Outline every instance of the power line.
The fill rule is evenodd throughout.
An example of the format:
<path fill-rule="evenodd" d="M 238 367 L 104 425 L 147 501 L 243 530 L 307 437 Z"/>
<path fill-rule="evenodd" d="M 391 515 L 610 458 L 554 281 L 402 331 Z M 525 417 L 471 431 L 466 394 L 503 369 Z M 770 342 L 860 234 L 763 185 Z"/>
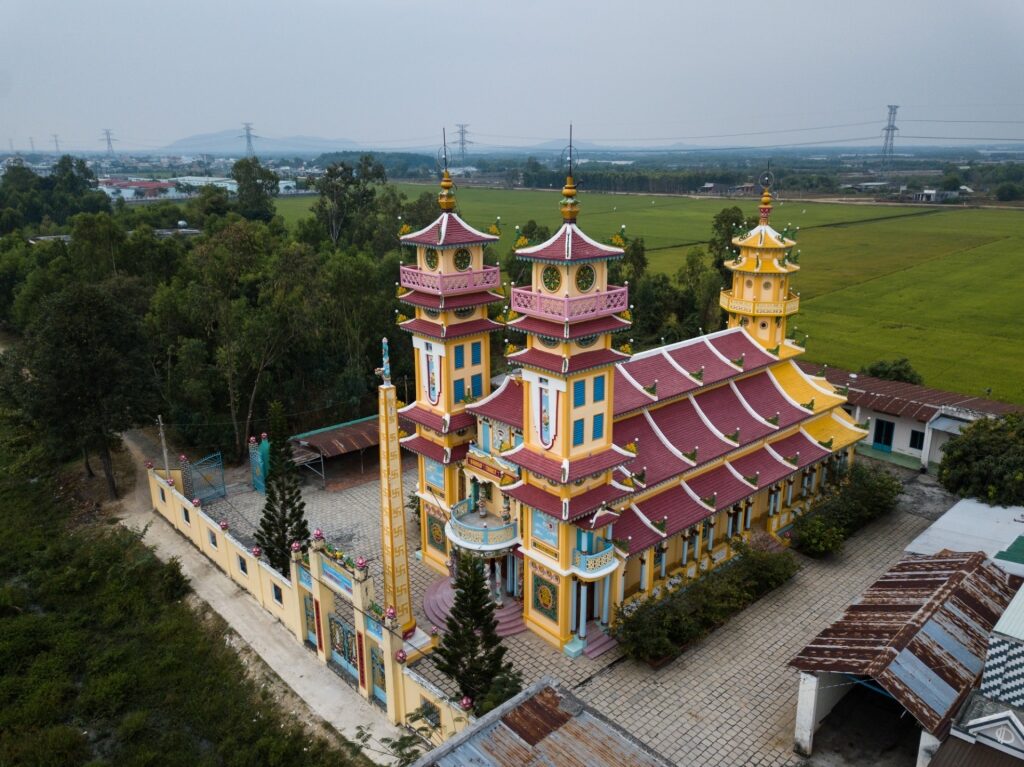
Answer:
<path fill-rule="evenodd" d="M 902 122 L 917 123 L 959 124 L 1024 124 L 1024 120 L 958 120 L 936 119 L 906 119 Z"/>
<path fill-rule="evenodd" d="M 466 138 L 467 134 L 468 124 L 457 123 L 456 125 L 458 134 L 458 143 L 460 155 L 460 163 L 464 168 L 466 165 L 466 146 L 475 142 L 471 141 Z"/>
<path fill-rule="evenodd" d="M 931 140 L 964 141 L 988 141 L 1011 142 L 1023 142 L 1024 138 L 1016 137 L 985 137 L 981 136 L 967 137 L 939 136 L 914 136 L 906 135 L 902 138 L 908 139 Z"/>

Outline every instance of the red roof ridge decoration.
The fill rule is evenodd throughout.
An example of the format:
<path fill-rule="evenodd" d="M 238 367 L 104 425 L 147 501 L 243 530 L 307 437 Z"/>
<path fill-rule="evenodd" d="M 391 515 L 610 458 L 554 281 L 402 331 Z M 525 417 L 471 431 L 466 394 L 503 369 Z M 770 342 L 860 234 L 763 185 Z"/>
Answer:
<path fill-rule="evenodd" d="M 409 290 L 397 296 L 399 301 L 423 308 L 438 310 L 451 310 L 482 305 L 504 301 L 506 297 L 488 290 L 483 290 L 471 293 L 465 293 L 448 296 L 435 294 L 414 290 Z"/>
<path fill-rule="evenodd" d="M 414 452 L 446 465 L 465 458 L 469 447 L 468 443 L 447 447 L 434 442 L 419 435 L 411 435 L 399 440 L 401 446 Z"/>
<path fill-rule="evenodd" d="M 692 467 L 696 465 L 696 461 L 689 458 L 685 455 L 675 446 L 671 443 L 654 420 L 653 417 L 645 407 L 641 412 L 646 421 L 663 446 L 671 452 L 677 458 Z"/>
<path fill-rule="evenodd" d="M 624 250 L 618 247 L 602 244 L 590 238 L 573 222 L 567 220 L 551 238 L 540 244 L 515 250 L 516 257 L 540 260 L 565 261 L 616 258 L 624 256 Z"/>
<path fill-rule="evenodd" d="M 715 436 L 729 444 L 735 444 L 735 441 L 730 439 L 713 424 L 698 404 L 694 395 L 690 394 L 685 399 L 689 399 L 696 413 L 704 424 Z"/>
<path fill-rule="evenodd" d="M 398 324 L 404 330 L 438 339 L 453 338 L 496 330 L 502 327 L 498 322 L 485 318 L 480 318 L 463 322 L 444 324 L 418 318 L 413 318 Z"/>
<path fill-rule="evenodd" d="M 775 430 L 779 428 L 777 424 L 773 424 L 756 412 L 737 387 L 735 380 L 730 380 L 728 383 L 729 388 L 733 391 L 738 400 L 746 411 L 748 413 L 759 422 Z"/>
<path fill-rule="evenodd" d="M 461 219 L 456 213 L 445 211 L 433 222 L 419 231 L 404 235 L 399 240 L 404 244 L 416 244 L 438 248 L 452 247 L 461 245 L 485 243 L 499 241 L 499 237 L 476 230 Z"/>
<path fill-rule="evenodd" d="M 608 332 L 615 332 L 627 329 L 632 323 L 616 315 L 612 315 L 578 322 L 558 322 L 554 320 L 545 319 L 524 314 L 509 321 L 507 327 L 522 332 L 535 334 L 553 338 L 571 339 Z"/>
<path fill-rule="evenodd" d="M 544 455 L 527 449 L 526 444 L 522 443 L 509 450 L 501 453 L 501 457 L 535 474 L 562 484 L 568 484 L 582 477 L 603 472 L 634 459 L 634 455 L 614 444 L 607 448 L 603 448 L 586 455 L 560 460 L 549 458 Z"/>
<path fill-rule="evenodd" d="M 637 516 L 639 520 L 653 532 L 662 538 L 668 537 L 666 533 L 651 522 L 640 510 L 635 503 L 630 503 L 629 507 Z"/>
<path fill-rule="evenodd" d="M 487 396 L 465 407 L 472 415 L 490 418 L 520 429 L 523 428 L 522 392 L 513 392 L 511 387 L 520 388 L 522 379 L 512 375 L 507 375 L 500 385 Z"/>
<path fill-rule="evenodd" d="M 408 420 L 421 425 L 438 433 L 444 434 L 474 426 L 475 420 L 471 414 L 464 412 L 453 413 L 442 416 L 424 407 L 418 402 L 414 402 L 398 410 L 397 412 Z"/>

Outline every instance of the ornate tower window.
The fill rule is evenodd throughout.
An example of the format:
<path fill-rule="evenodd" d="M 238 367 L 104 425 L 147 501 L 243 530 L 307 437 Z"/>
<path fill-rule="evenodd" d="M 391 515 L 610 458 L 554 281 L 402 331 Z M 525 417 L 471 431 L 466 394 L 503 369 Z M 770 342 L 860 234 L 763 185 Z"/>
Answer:
<path fill-rule="evenodd" d="M 439 262 L 437 249 L 429 248 L 425 252 L 425 265 L 430 270 L 436 270 Z"/>
<path fill-rule="evenodd" d="M 594 267 L 589 264 L 584 264 L 577 269 L 575 280 L 577 289 L 581 292 L 586 292 L 590 290 L 595 283 L 596 277 L 596 273 Z"/>
<path fill-rule="evenodd" d="M 547 266 L 543 269 L 542 276 L 542 281 L 545 289 L 551 292 L 557 292 L 561 286 L 561 274 L 558 268 L 554 266 Z"/>
<path fill-rule="evenodd" d="M 471 267 L 471 255 L 468 249 L 462 248 L 455 252 L 453 259 L 455 268 L 459 271 L 465 271 Z"/>

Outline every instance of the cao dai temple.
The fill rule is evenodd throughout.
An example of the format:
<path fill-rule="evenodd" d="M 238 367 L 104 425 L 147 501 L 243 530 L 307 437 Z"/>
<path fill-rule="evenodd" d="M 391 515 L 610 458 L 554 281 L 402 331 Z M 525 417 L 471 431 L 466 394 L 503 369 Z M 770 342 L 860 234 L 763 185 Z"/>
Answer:
<path fill-rule="evenodd" d="M 400 444 L 417 454 L 421 557 L 440 577 L 427 594 L 426 613 L 439 622 L 450 599 L 449 575 L 454 557 L 469 555 L 486 559 L 502 621 L 510 632 L 525 627 L 570 655 L 596 656 L 611 643 L 604 630 L 619 608 L 667 580 L 675 585 L 720 565 L 731 557 L 730 540 L 763 530 L 785 543 L 787 530 L 817 492 L 851 459 L 854 444 L 868 433 L 844 412 L 845 392 L 796 365 L 802 349 L 787 336 L 787 321 L 800 307 L 790 279 L 800 268 L 791 255 L 795 242 L 770 227 L 772 197 L 767 187 L 760 201 L 760 224 L 732 241 L 738 253 L 728 265 L 734 278 L 719 300 L 729 319 L 725 330 L 634 354 L 616 348 L 615 335 L 630 328 L 629 287 L 608 284 L 608 263 L 625 255 L 623 249 L 594 241 L 579 227 L 577 190 L 570 174 L 561 199 L 562 226 L 548 241 L 515 252 L 531 264 L 531 283 L 503 295 L 499 268 L 484 264 L 484 248 L 499 238 L 472 228 L 456 214 L 453 184 L 446 171 L 439 196 L 440 216 L 430 226 L 401 238 L 415 253 L 415 264 L 401 266 L 400 298 L 415 314 L 399 325 L 413 335 L 417 398 L 399 411 L 416 428 Z M 505 350 L 511 374 L 492 389 L 490 335 L 498 330 L 524 333 L 524 341 Z M 505 304 L 501 323 L 489 317 L 489 306 Z"/>

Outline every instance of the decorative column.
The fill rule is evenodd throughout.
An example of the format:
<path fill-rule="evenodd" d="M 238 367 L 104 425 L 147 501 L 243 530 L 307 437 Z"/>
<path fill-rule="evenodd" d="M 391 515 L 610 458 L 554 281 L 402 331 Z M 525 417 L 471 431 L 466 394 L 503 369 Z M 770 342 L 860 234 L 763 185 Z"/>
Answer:
<path fill-rule="evenodd" d="M 603 579 L 602 592 L 603 602 L 601 616 L 601 623 L 603 627 L 607 627 L 609 621 L 610 603 L 610 595 L 612 583 L 611 579 L 613 575 L 609 574 Z"/>
<path fill-rule="evenodd" d="M 648 551 L 643 551 L 640 556 L 640 591 L 642 592 L 647 591 L 647 563 Z"/>
<path fill-rule="evenodd" d="M 579 628 L 578 633 L 580 640 L 585 641 L 586 637 L 586 626 L 588 618 L 588 582 L 582 580 L 581 585 Z"/>

